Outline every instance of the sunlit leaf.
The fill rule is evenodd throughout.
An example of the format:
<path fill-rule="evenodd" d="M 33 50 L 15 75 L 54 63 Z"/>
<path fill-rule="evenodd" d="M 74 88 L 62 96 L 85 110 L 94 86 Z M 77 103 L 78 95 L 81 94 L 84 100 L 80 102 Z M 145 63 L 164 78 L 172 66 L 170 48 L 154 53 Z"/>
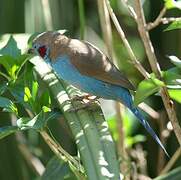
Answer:
<path fill-rule="evenodd" d="M 37 96 L 38 90 L 38 86 L 39 88 L 38 83 L 37 81 L 33 81 L 32 84 L 32 97 L 33 101 L 35 101 Z"/>
<path fill-rule="evenodd" d="M 0 127 L 0 139 L 2 139 L 7 136 L 18 131 L 20 129 L 16 126 L 7 126 L 3 127 Z"/>
<path fill-rule="evenodd" d="M 145 136 L 141 135 L 135 135 L 137 136 L 130 137 L 130 136 L 126 138 L 126 143 L 128 147 L 132 147 L 134 144 L 146 141 L 146 140 Z"/>
<path fill-rule="evenodd" d="M 10 56 L 11 55 L 5 55 L 1 56 L 0 54 L 0 65 L 1 63 L 6 70 L 9 75 L 13 74 L 12 73 L 12 68 L 14 64 L 15 66 L 16 60 L 15 58 Z"/>
<path fill-rule="evenodd" d="M 24 90 L 24 101 L 27 102 L 31 101 L 32 97 L 29 87 L 25 87 Z"/>
<path fill-rule="evenodd" d="M 165 1 L 165 5 L 167 9 L 176 8 L 181 9 L 181 1 L 179 0 L 178 1 L 174 0 L 163 0 Z"/>
<path fill-rule="evenodd" d="M 174 88 L 174 87 L 178 89 L 179 88 L 181 88 L 181 74 L 176 73 L 172 71 L 166 70 L 168 71 L 162 71 L 162 77 L 168 88 Z"/>
<path fill-rule="evenodd" d="M 169 89 L 169 91 L 168 89 L 169 95 L 171 98 L 179 103 L 181 103 L 181 89 Z"/>
<path fill-rule="evenodd" d="M 46 106 L 45 106 L 42 107 L 43 112 L 46 112 L 44 113 L 49 112 L 52 110 L 48 107 Z"/>
<path fill-rule="evenodd" d="M 151 79 L 147 79 L 140 82 L 142 83 L 139 83 L 137 90 L 135 95 L 134 104 L 137 105 L 144 101 L 146 98 L 155 93 L 159 91 L 160 90 L 160 86 L 161 88 L 164 84 L 163 82 L 155 78 L 153 80 L 153 78 Z"/>
<path fill-rule="evenodd" d="M 168 31 L 177 29 L 181 29 L 181 20 L 177 21 L 175 21 L 170 24 L 164 31 Z"/>

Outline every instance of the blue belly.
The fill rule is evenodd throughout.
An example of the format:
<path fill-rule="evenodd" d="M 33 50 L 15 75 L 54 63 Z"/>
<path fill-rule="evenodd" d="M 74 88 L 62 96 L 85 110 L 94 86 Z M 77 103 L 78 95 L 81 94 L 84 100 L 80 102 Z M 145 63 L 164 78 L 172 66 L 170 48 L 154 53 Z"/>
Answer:
<path fill-rule="evenodd" d="M 130 98 L 130 95 L 128 90 L 120 86 L 119 86 L 104 82 L 100 80 L 90 77 L 80 74 L 80 73 L 70 62 L 67 56 L 62 56 L 55 61 L 55 63 L 52 63 L 48 62 L 52 67 L 59 77 L 68 83 L 83 91 L 93 95 L 107 99 L 118 100 L 122 102 L 123 104 L 128 105 L 127 102 L 129 102 Z"/>

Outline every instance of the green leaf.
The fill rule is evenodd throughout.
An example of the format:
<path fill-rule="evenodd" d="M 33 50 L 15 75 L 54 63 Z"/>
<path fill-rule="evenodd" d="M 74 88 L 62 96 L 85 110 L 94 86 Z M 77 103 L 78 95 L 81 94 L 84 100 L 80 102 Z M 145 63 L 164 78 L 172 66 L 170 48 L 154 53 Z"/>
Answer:
<path fill-rule="evenodd" d="M 171 98 L 179 103 L 181 103 L 181 89 L 169 89 L 169 91 L 168 89 L 169 95 Z"/>
<path fill-rule="evenodd" d="M 0 85 L 0 95 L 1 95 L 6 91 L 8 84 L 7 82 L 2 82 Z"/>
<path fill-rule="evenodd" d="M 181 20 L 177 20 L 179 21 L 175 21 L 170 24 L 164 31 L 168 31 L 177 29 L 181 29 Z"/>
<path fill-rule="evenodd" d="M 134 104 L 137 105 L 144 101 L 146 98 L 155 93 L 159 91 L 160 90 L 160 86 L 161 87 L 164 85 L 163 82 L 155 78 L 153 79 L 154 78 L 150 79 L 152 78 L 141 81 L 141 83 L 139 83 L 135 96 L 134 100 Z"/>
<path fill-rule="evenodd" d="M 20 129 L 16 126 L 7 126 L 3 127 L 0 127 L 0 139 L 2 139 L 7 136 L 18 131 Z"/>
<path fill-rule="evenodd" d="M 136 135 L 132 137 L 131 136 L 127 137 L 126 138 L 126 144 L 129 146 L 127 147 L 132 147 L 134 144 L 142 142 L 145 142 L 146 140 L 145 136 L 144 136 L 140 134 L 141 135 L 137 134 L 139 135 Z"/>
<path fill-rule="evenodd" d="M 46 126 L 48 121 L 56 118 L 60 116 L 62 114 L 58 111 L 46 112 L 46 113 L 42 111 L 32 119 L 30 118 L 21 118 L 17 120 L 17 125 L 20 129 L 24 130 L 29 129 L 41 130 Z"/>
<path fill-rule="evenodd" d="M 11 79 L 16 79 L 17 77 L 17 75 L 23 66 L 27 59 L 27 55 L 22 55 L 16 58 L 13 57 L 9 55 L 2 55 L 4 56 L 0 56 L 0 65 L 1 63 L 6 70 L 9 75 L 10 75 Z"/>
<path fill-rule="evenodd" d="M 153 179 L 156 180 L 180 180 L 181 178 L 181 167 L 177 167 L 177 168 L 171 171 L 166 174 L 160 176 L 156 178 Z"/>
<path fill-rule="evenodd" d="M 38 86 L 39 88 L 38 83 L 37 81 L 33 81 L 32 84 L 32 98 L 34 102 L 35 102 L 38 92 Z M 37 103 L 37 102 L 36 101 L 36 103 Z"/>
<path fill-rule="evenodd" d="M 172 88 L 181 89 L 181 74 L 176 73 L 178 72 L 175 72 L 168 70 L 166 71 L 162 71 L 162 77 L 168 88 Z"/>
<path fill-rule="evenodd" d="M 50 94 L 49 96 L 49 91 L 47 90 L 45 91 L 44 91 L 38 99 L 38 101 L 42 108 L 44 106 L 50 107 L 51 101 Z"/>
<path fill-rule="evenodd" d="M 28 55 L 21 55 L 21 51 L 17 46 L 17 44 L 13 37 L 11 36 L 8 42 L 5 47 L 0 50 L 0 64 L 2 64 L 4 68 L 5 68 L 7 72 L 10 76 L 12 80 L 13 80 L 17 79 L 17 75 L 18 75 L 21 69 L 25 63 L 27 59 Z"/>
<path fill-rule="evenodd" d="M 181 68 L 181 61 L 178 57 L 174 56 L 168 56 L 168 57 L 174 65 L 175 65 L 180 68 Z"/>
<path fill-rule="evenodd" d="M 27 102 L 31 102 L 32 101 L 32 97 L 29 87 L 25 87 L 24 90 L 24 101 Z"/>
<path fill-rule="evenodd" d="M 57 180 L 64 179 L 68 180 L 68 179 L 72 180 L 76 180 L 77 179 L 73 173 L 72 172 L 68 164 L 69 163 L 66 163 L 59 159 L 55 156 L 48 162 L 48 163 L 46 167 L 46 169 L 41 178 L 41 180 Z"/>
<path fill-rule="evenodd" d="M 4 109 L 2 110 L 8 112 L 13 112 L 17 114 L 18 112 L 17 108 L 13 102 L 7 98 L 3 97 L 0 97 L 0 107 Z"/>
<path fill-rule="evenodd" d="M 11 77 L 13 80 L 15 77 L 15 72 L 17 71 L 18 67 L 18 65 L 16 63 L 16 59 L 12 57 L 9 55 L 2 55 L 4 56 L 0 56 L 0 64 L 2 64 L 4 68 L 5 68 L 7 72 Z"/>
<path fill-rule="evenodd" d="M 16 58 L 21 55 L 21 50 L 17 47 L 17 43 L 13 37 L 14 36 L 10 36 L 10 37 L 5 47 L 0 50 L 0 54 L 2 55 L 6 55 L 10 56 L 14 58 Z"/>
<path fill-rule="evenodd" d="M 165 1 L 165 5 L 167 9 L 169 9 L 176 8 L 181 9 L 181 1 L 179 0 L 178 1 L 174 0 L 163 0 Z"/>

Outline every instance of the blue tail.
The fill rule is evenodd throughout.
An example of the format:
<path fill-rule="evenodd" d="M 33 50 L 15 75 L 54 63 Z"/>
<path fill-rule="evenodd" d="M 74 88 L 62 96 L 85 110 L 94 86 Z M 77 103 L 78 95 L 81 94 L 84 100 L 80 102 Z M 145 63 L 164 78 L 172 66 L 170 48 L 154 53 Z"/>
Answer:
<path fill-rule="evenodd" d="M 132 97 L 129 91 L 130 90 L 128 90 L 124 88 L 119 88 L 119 90 L 117 91 L 119 94 L 119 98 L 120 102 L 121 102 L 129 108 L 132 112 L 138 119 L 140 122 L 145 128 L 153 138 L 159 145 L 163 150 L 168 157 L 169 157 L 169 156 L 166 150 L 158 137 L 154 131 L 150 126 L 148 122 L 145 119 L 137 107 L 134 107 Z"/>
<path fill-rule="evenodd" d="M 139 108 L 134 107 L 130 108 L 129 106 L 129 108 L 138 119 L 140 122 L 150 134 L 160 146 L 168 157 L 170 157 L 162 143 L 154 131 L 150 126 L 148 122 L 146 121 L 141 113 L 138 109 Z"/>

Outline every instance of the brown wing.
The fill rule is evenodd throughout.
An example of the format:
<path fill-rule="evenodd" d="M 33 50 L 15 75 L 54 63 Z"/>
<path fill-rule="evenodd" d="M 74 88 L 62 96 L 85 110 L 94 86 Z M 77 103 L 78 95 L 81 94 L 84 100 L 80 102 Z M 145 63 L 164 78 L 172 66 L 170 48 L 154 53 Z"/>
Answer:
<path fill-rule="evenodd" d="M 69 45 L 69 47 L 71 50 L 71 62 L 78 70 L 81 74 L 93 77 L 99 80 L 110 83 L 116 85 L 118 85 L 131 90 L 135 90 L 135 88 L 131 83 L 124 75 L 124 74 L 119 71 L 113 63 L 111 63 L 107 56 L 106 56 L 99 50 L 91 44 L 87 42 L 80 41 L 75 39 L 72 39 Z"/>

